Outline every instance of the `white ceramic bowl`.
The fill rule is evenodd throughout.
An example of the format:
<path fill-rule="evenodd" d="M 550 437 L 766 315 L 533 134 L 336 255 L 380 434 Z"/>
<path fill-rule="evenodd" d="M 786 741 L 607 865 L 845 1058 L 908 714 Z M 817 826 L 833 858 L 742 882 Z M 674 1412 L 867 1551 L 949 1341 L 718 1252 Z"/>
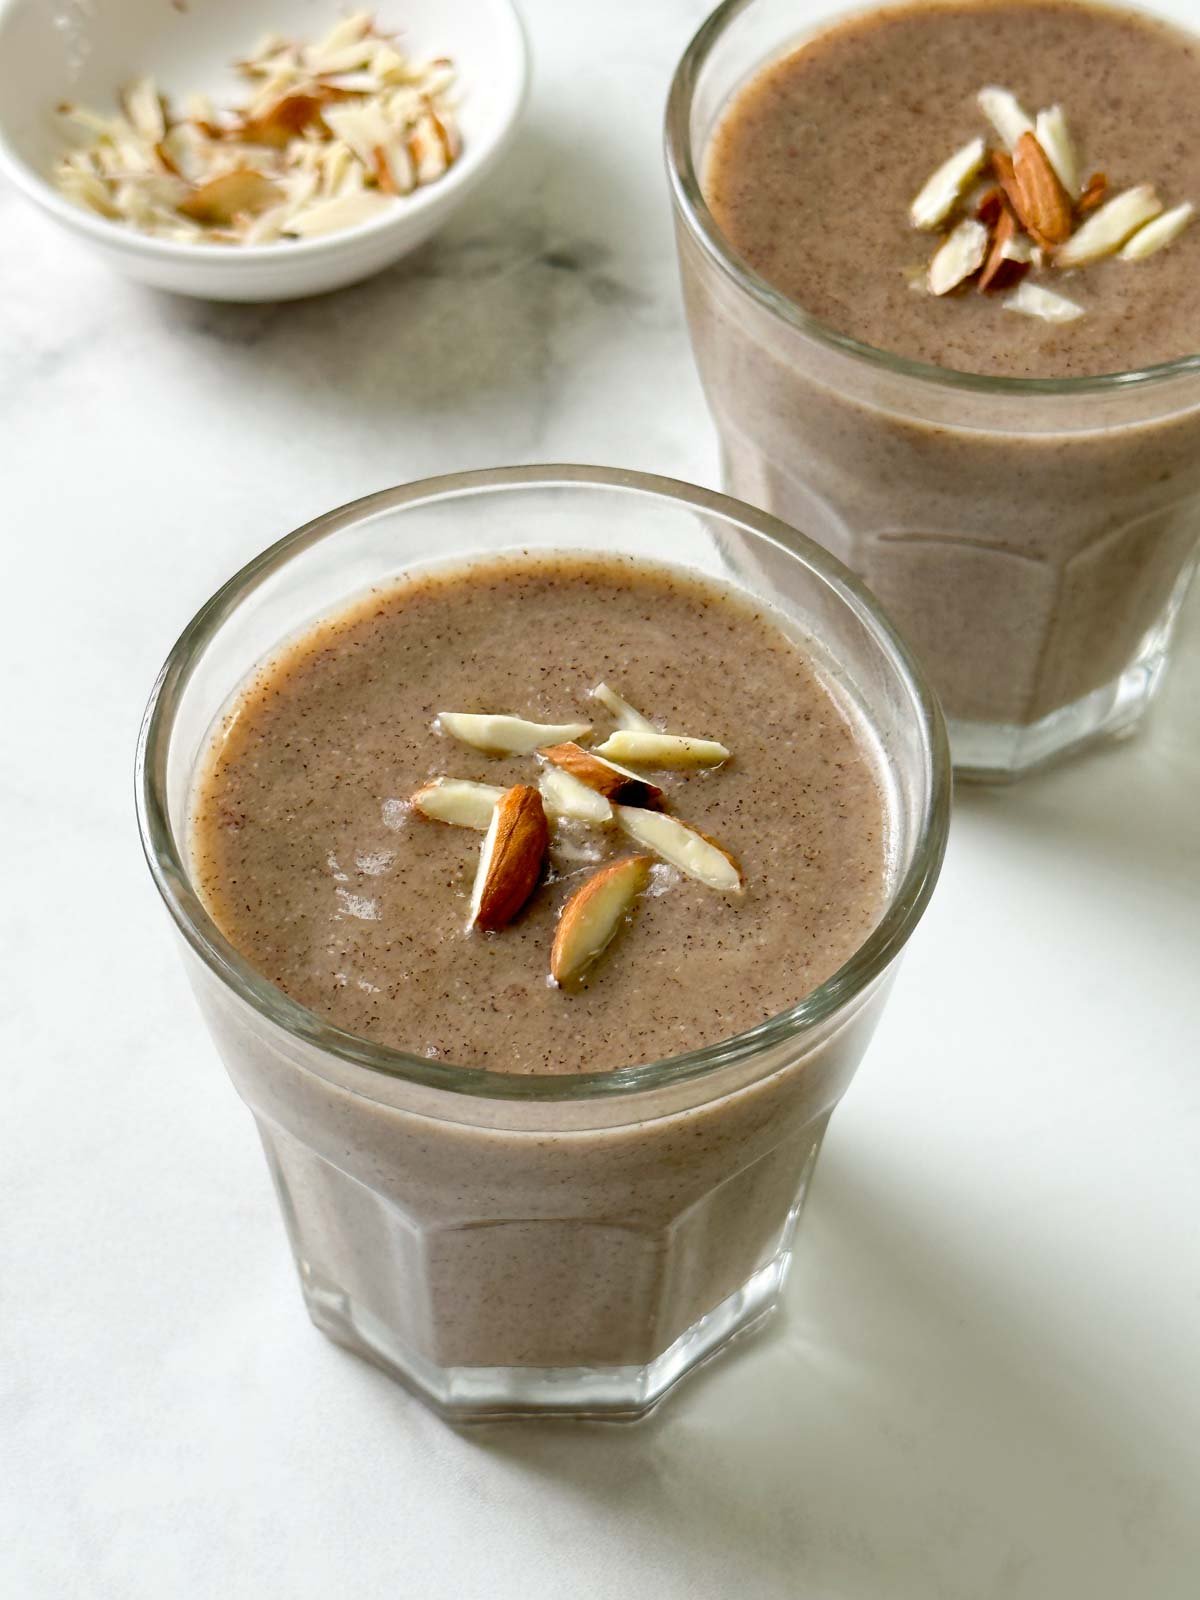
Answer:
<path fill-rule="evenodd" d="M 48 175 L 68 140 L 55 107 L 66 99 L 101 110 L 113 107 L 120 86 L 149 73 L 173 99 L 195 90 L 209 92 L 219 104 L 237 98 L 238 84 L 228 64 L 269 30 L 307 39 L 322 36 L 349 6 L 328 0 L 0 0 L 0 166 L 30 198 L 119 272 L 155 287 L 206 298 L 246 302 L 293 298 L 329 290 L 367 277 L 424 243 L 493 167 L 515 128 L 526 92 L 527 52 L 520 23 L 510 0 L 379 0 L 373 9 L 381 24 L 402 35 L 402 47 L 416 55 L 449 55 L 458 66 L 463 154 L 444 177 L 397 201 L 393 211 L 340 233 L 251 247 L 191 244 L 153 238 L 89 212 L 58 193 Z"/>

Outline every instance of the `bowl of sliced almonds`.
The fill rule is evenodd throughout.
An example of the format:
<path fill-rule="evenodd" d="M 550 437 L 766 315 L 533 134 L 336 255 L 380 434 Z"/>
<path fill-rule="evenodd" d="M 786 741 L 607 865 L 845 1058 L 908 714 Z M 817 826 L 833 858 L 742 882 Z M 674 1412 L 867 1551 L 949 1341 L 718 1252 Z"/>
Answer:
<path fill-rule="evenodd" d="M 511 0 L 382 0 L 377 11 L 338 11 L 335 0 L 113 0 L 98 8 L 54 0 L 0 0 L 0 165 L 25 194 L 123 274 L 159 288 L 207 298 L 247 302 L 301 297 L 359 281 L 402 257 L 429 238 L 493 168 L 515 129 L 525 97 L 528 51 Z"/>

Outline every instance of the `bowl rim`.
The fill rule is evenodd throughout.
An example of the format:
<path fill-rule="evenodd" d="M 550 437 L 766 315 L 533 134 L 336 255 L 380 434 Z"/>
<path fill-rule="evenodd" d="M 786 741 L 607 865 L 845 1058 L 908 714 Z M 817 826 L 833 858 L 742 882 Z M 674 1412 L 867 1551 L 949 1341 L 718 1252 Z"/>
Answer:
<path fill-rule="evenodd" d="M 164 239 L 140 232 L 135 226 L 101 216 L 71 201 L 17 150 L 7 134 L 4 117 L 0 113 L 0 173 L 8 177 L 17 189 L 63 225 L 111 249 L 142 258 L 188 265 L 243 263 L 256 266 L 281 262 L 318 261 L 331 257 L 353 243 L 402 231 L 418 218 L 450 206 L 454 200 L 463 198 L 504 150 L 515 130 L 527 102 L 530 83 L 530 49 L 526 30 L 514 0 L 481 0 L 507 27 L 512 47 L 513 70 L 507 100 L 494 128 L 483 142 L 465 147 L 461 157 L 437 182 L 415 189 L 396 210 L 311 239 L 277 240 L 264 244 L 217 247 L 212 244 Z M 0 26 L 7 14 L 35 0 L 0 0 Z"/>
<path fill-rule="evenodd" d="M 135 801 L 142 846 L 154 883 L 187 946 L 219 984 L 270 1024 L 353 1069 L 461 1097 L 524 1102 L 580 1102 L 651 1091 L 699 1079 L 758 1057 L 772 1061 L 774 1047 L 816 1036 L 870 990 L 900 954 L 924 913 L 940 873 L 947 841 L 952 784 L 948 739 L 941 708 L 923 670 L 870 591 L 832 553 L 778 519 L 731 497 L 672 478 L 632 470 L 570 464 L 544 464 L 459 472 L 408 482 L 361 497 L 314 518 L 259 553 L 215 591 L 180 634 L 153 686 L 140 729 L 135 757 Z M 926 788 L 910 862 L 894 883 L 878 923 L 835 973 L 790 1007 L 735 1035 L 681 1054 L 597 1073 L 521 1075 L 433 1060 L 350 1033 L 293 999 L 253 968 L 220 931 L 192 884 L 185 852 L 171 823 L 166 789 L 169 746 L 178 704 L 198 662 L 227 619 L 262 583 L 311 545 L 378 514 L 482 492 L 582 486 L 586 490 L 634 490 L 739 524 L 805 563 L 857 617 L 884 650 L 920 721 Z"/>

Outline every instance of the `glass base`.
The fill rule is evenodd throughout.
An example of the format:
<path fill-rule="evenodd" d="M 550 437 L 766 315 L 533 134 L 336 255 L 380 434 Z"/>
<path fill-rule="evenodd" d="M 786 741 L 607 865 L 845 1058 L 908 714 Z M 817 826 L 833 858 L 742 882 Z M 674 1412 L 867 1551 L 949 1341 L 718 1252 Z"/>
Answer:
<path fill-rule="evenodd" d="M 1005 784 L 1074 754 L 1093 744 L 1131 734 L 1146 712 L 1161 683 L 1166 666 L 1171 633 L 1183 596 L 1181 592 L 1156 626 L 1146 636 L 1135 660 L 1117 679 L 1030 725 L 1009 725 L 967 721 L 946 716 L 956 779 Z M 1190 569 L 1181 587 L 1184 591 L 1191 576 Z"/>
<path fill-rule="evenodd" d="M 448 1422 L 466 1423 L 549 1416 L 632 1422 L 647 1415 L 681 1379 L 722 1350 L 736 1337 L 760 1327 L 775 1309 L 791 1262 L 791 1226 L 784 1247 L 737 1291 L 700 1319 L 658 1357 L 644 1366 L 549 1368 L 527 1367 L 440 1367 L 400 1345 L 386 1326 L 343 1293 L 301 1269 L 306 1307 L 315 1326 L 340 1345 L 368 1359 L 406 1387 Z"/>

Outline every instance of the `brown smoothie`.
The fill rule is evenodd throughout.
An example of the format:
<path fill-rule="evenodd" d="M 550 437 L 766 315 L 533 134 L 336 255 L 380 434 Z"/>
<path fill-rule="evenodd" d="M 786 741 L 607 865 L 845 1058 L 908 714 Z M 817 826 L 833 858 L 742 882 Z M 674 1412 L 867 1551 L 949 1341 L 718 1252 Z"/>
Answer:
<path fill-rule="evenodd" d="M 1141 386 L 1031 394 L 918 376 L 854 354 L 774 314 L 716 267 L 689 224 L 678 232 L 685 293 L 697 359 L 721 437 L 727 487 L 814 535 L 865 577 L 920 654 L 951 718 L 956 760 L 1000 776 L 1138 715 L 1152 693 L 1200 528 L 1200 375 L 1190 371 Z M 1123 11 L 1038 0 L 911 6 L 853 16 L 768 62 L 728 103 L 703 154 L 703 188 L 719 234 L 753 272 L 832 330 L 894 355 L 986 378 L 1077 379 L 1200 353 L 1200 222 L 1146 261 L 1105 260 L 1065 274 L 1042 270 L 1036 280 L 1078 302 L 1085 314 L 1060 325 L 1021 315 L 971 286 L 941 297 L 911 287 L 932 255 L 933 239 L 912 226 L 908 207 L 936 166 L 976 135 L 1000 144 L 975 101 L 981 87 L 1004 84 L 1030 112 L 1061 105 L 1087 173 L 1102 168 L 1113 191 L 1152 182 L 1168 206 L 1200 198 L 1200 45 L 1193 36 Z"/>
<path fill-rule="evenodd" d="M 803 653 L 772 623 L 729 594 L 671 573 L 619 562 L 526 560 L 409 582 L 326 621 L 271 662 L 235 704 L 198 787 L 193 817 L 195 876 L 221 928 L 253 965 L 293 998 L 361 1037 L 458 1065 L 521 1073 L 598 1071 L 650 1061 L 717 1042 L 793 1005 L 848 960 L 876 922 L 884 893 L 884 810 L 877 779 L 853 729 Z M 637 849 L 618 830 L 568 823 L 554 829 L 547 882 L 510 927 L 494 934 L 464 932 L 481 836 L 424 818 L 406 799 L 438 774 L 507 786 L 538 781 L 534 756 L 491 757 L 443 735 L 434 722 L 439 709 L 506 711 L 540 722 L 593 721 L 599 743 L 614 721 L 587 691 L 606 680 L 665 726 L 722 740 L 734 758 L 716 771 L 653 773 L 671 811 L 715 837 L 743 866 L 745 893 L 721 894 L 665 865 L 655 872 L 627 931 L 570 991 L 547 984 L 549 954 L 562 904 L 601 864 Z"/>
<path fill-rule="evenodd" d="M 942 159 L 981 133 L 998 142 L 975 101 L 978 90 L 994 82 L 1009 86 L 1031 110 L 1062 104 L 1085 172 L 1103 169 L 1113 193 L 1153 181 L 1166 205 L 1200 197 L 1200 41 L 1143 16 L 1068 3 L 988 2 L 908 7 L 861 16 L 822 34 L 761 72 L 726 115 L 711 147 L 705 193 L 718 225 L 757 274 L 834 329 L 875 347 L 933 365 L 992 376 L 1065 378 L 1136 369 L 1200 352 L 1200 223 L 1141 263 L 1108 259 L 1045 281 L 1084 307 L 1084 316 L 1060 326 L 1003 310 L 1003 296 L 968 293 L 939 297 L 912 290 L 913 276 L 931 255 L 929 236 L 913 229 L 907 206 Z"/>
<path fill-rule="evenodd" d="M 355 1035 L 444 1062 L 514 1074 L 571 1074 L 636 1064 L 721 1040 L 795 1003 L 849 959 L 879 919 L 889 886 L 887 807 L 873 752 L 808 654 L 746 600 L 682 573 L 622 559 L 514 557 L 402 582 L 331 616 L 265 661 L 224 715 L 194 789 L 192 848 L 196 881 L 226 937 L 280 990 Z M 646 1364 L 759 1272 L 776 1274 L 828 1114 L 853 1070 L 883 993 L 881 980 L 801 1049 L 784 1042 L 749 1076 L 733 1065 L 712 1084 L 638 1095 L 635 1118 L 616 1101 L 610 1119 L 588 1104 L 535 1108 L 465 1097 L 454 1121 L 381 1076 L 373 1099 L 333 1081 L 331 1061 L 251 1016 L 204 974 L 199 993 L 234 1079 L 259 1119 L 314 1321 L 438 1396 L 448 1368 L 629 1368 Z M 509 712 L 538 721 L 592 720 L 597 743 L 613 723 L 587 691 L 604 679 L 665 728 L 722 740 L 733 757 L 716 771 L 653 774 L 671 808 L 739 857 L 746 892 L 726 896 L 659 865 L 624 930 L 578 988 L 552 988 L 546 969 L 558 911 L 585 874 L 632 848 L 610 829 L 555 824 L 546 879 L 517 920 L 496 934 L 464 931 L 480 833 L 422 818 L 406 802 L 433 775 L 505 784 L 536 781 L 533 756 L 488 758 L 436 730 L 438 710 Z"/>

